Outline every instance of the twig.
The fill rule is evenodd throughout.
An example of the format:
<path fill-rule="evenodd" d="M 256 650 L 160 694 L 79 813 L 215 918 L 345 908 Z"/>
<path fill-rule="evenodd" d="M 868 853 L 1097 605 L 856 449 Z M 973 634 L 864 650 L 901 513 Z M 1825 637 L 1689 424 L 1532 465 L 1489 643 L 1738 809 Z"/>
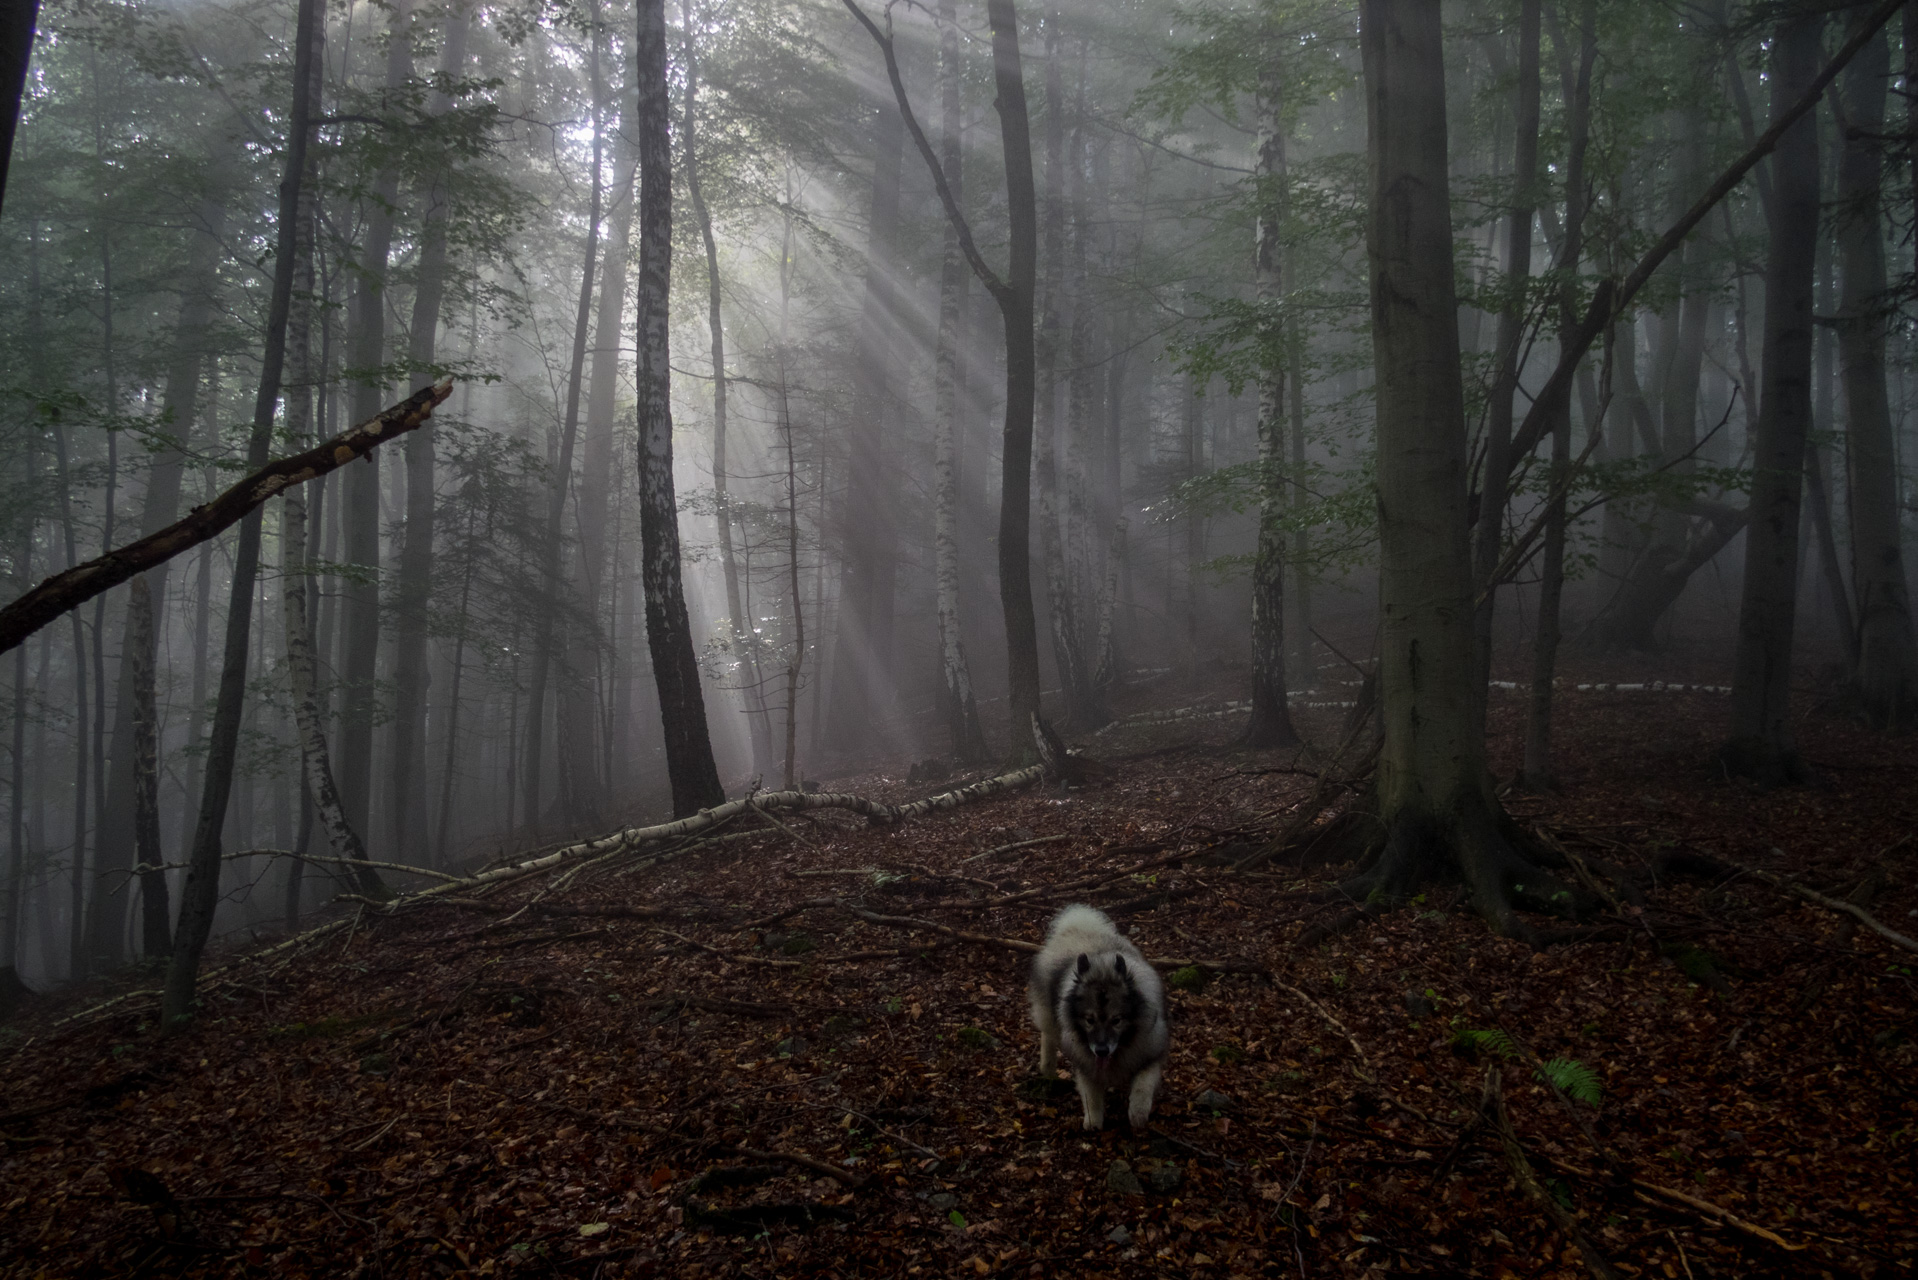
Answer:
<path fill-rule="evenodd" d="M 1293 995 L 1316 1012 L 1345 1039 L 1352 1048 L 1363 1069 L 1361 1077 L 1366 1083 L 1379 1088 L 1396 1107 L 1428 1123 L 1435 1123 L 1430 1116 L 1400 1099 L 1380 1081 L 1359 1041 L 1339 1019 L 1303 990 L 1275 978 L 1272 985 Z"/>
<path fill-rule="evenodd" d="M 1022 849 L 1068 840 L 1072 838 L 1070 834 L 1060 834 L 1011 843 L 973 855 L 961 860 L 961 865 Z"/>
<path fill-rule="evenodd" d="M 1809 1244 L 1791 1244 L 1771 1230 L 1745 1220 L 1721 1206 L 1690 1193 L 1633 1178 L 1630 1184 L 1648 1204 L 1654 1195 L 1678 1203 L 1788 1252 L 1798 1252 L 1809 1248 Z M 1555 1168 L 1578 1177 L 1593 1178 L 1600 1176 L 1594 1172 L 1555 1158 L 1547 1157 Z"/>
<path fill-rule="evenodd" d="M 814 844 L 799 834 L 776 817 L 762 806 L 755 804 L 751 804 L 752 811 L 759 815 L 789 837 L 808 848 L 817 848 Z"/>
<path fill-rule="evenodd" d="M 1918 941 L 1889 928 L 1862 907 L 1850 902 L 1833 898 L 1776 874 L 1727 860 L 1730 866 L 1776 887 L 1786 890 L 1828 910 L 1850 916 L 1886 940 L 1904 949 L 1918 952 Z M 1913 835 L 1908 835 L 1879 853 L 1880 858 L 1912 840 Z"/>
<path fill-rule="evenodd" d="M 1597 1280 L 1620 1280 L 1620 1275 L 1586 1237 L 1575 1216 L 1539 1184 L 1504 1106 L 1500 1069 L 1494 1064 L 1487 1072 L 1482 1111 L 1499 1139 L 1515 1181 L 1521 1189 L 1559 1230 L 1576 1245 L 1585 1266 Z"/>

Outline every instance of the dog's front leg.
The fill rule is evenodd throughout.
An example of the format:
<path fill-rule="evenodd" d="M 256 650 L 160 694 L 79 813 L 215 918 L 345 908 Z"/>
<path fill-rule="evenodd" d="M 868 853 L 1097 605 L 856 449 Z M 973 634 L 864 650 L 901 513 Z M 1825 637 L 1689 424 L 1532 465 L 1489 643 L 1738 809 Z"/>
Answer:
<path fill-rule="evenodd" d="M 1040 1051 L 1039 1074 L 1043 1079 L 1050 1080 L 1055 1076 L 1059 1047 L 1059 1034 L 1056 1026 L 1041 1024 L 1039 1028 L 1040 1038 Z"/>
<path fill-rule="evenodd" d="M 1082 1101 L 1084 1112 L 1084 1129 L 1092 1131 L 1103 1129 L 1104 1119 L 1105 1091 L 1102 1085 L 1088 1080 L 1085 1076 L 1075 1072 L 1074 1080 Z"/>
<path fill-rule="evenodd" d="M 1142 1070 L 1134 1079 L 1130 1088 L 1128 1115 L 1130 1126 L 1136 1130 L 1144 1128 L 1151 1114 L 1157 1090 L 1161 1081 L 1162 1069 L 1159 1064 L 1154 1064 Z"/>

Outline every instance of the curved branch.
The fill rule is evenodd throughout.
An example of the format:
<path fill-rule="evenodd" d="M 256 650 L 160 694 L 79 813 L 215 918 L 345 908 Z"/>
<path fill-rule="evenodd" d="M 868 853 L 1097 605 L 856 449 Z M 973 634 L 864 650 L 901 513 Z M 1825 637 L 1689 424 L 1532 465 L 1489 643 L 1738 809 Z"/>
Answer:
<path fill-rule="evenodd" d="M 976 245 L 968 222 L 947 180 L 942 166 L 916 118 L 900 73 L 892 37 L 882 31 L 854 0 L 843 0 L 846 7 L 872 37 L 881 49 L 899 110 L 913 140 L 928 168 L 945 211 L 955 231 L 960 247 L 973 271 L 985 287 L 1002 305 L 1012 289 L 985 261 Z"/>

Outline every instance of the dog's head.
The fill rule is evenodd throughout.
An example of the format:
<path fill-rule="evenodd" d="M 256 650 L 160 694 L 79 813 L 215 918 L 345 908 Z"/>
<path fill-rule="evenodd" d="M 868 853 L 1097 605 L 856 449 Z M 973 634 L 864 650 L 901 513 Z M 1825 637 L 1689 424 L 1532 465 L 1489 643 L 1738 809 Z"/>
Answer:
<path fill-rule="evenodd" d="M 1066 1001 L 1068 1018 L 1103 1070 L 1131 1042 L 1140 1019 L 1143 1003 L 1122 955 L 1094 958 L 1086 954 L 1079 955 Z"/>

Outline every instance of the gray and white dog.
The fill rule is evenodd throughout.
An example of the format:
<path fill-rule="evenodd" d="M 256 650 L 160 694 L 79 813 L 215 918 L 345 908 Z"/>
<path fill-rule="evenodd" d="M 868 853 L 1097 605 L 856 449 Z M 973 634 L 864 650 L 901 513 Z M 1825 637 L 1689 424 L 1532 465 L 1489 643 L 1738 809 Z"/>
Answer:
<path fill-rule="evenodd" d="M 1123 1089 L 1129 1093 L 1128 1118 L 1133 1129 L 1142 1129 L 1149 1118 L 1167 1054 L 1169 1032 L 1161 980 L 1135 945 L 1120 934 L 1106 914 L 1086 905 L 1068 905 L 1051 921 L 1043 949 L 1034 959 L 1029 992 L 1031 1016 L 1040 1036 L 1040 1074 L 1051 1079 L 1062 1051 L 1083 1102 L 1085 1129 L 1102 1129 L 1107 1089 Z"/>

